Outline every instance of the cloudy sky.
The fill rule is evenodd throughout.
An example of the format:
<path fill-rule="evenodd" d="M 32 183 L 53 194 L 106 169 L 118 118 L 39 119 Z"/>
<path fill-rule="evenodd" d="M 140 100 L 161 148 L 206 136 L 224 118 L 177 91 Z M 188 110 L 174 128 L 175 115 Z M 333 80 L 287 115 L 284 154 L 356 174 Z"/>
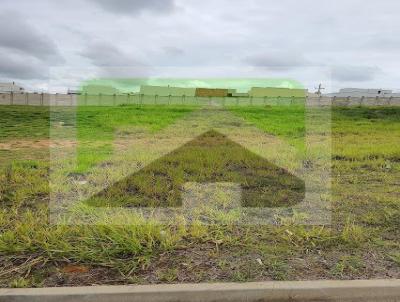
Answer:
<path fill-rule="evenodd" d="M 109 77 L 122 78 L 138 77 L 243 78 L 295 79 L 312 90 L 320 81 L 330 90 L 346 87 L 364 87 L 400 90 L 400 20 L 398 16 L 400 5 L 399 0 L 312 0 L 282 0 L 278 1 L 256 0 L 78 0 L 61 1 L 40 0 L 2 0 L 0 15 L 0 81 L 14 81 L 31 90 L 65 91 L 88 79 Z"/>

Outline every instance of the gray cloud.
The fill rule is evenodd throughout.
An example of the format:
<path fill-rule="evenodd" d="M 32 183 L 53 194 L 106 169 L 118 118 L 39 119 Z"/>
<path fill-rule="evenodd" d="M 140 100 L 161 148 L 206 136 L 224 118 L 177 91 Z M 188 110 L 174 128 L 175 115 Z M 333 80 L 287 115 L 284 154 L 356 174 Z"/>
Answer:
<path fill-rule="evenodd" d="M 62 58 L 59 53 L 56 44 L 49 38 L 42 34 L 24 20 L 22 16 L 13 12 L 9 12 L 0 14 L 0 47 L 16 51 L 26 55 L 35 57 L 46 62 L 51 63 L 62 62 Z"/>
<path fill-rule="evenodd" d="M 0 51 L 0 76 L 13 79 L 45 79 L 48 75 L 48 70 L 41 65 L 40 62 L 33 60 L 26 59 L 26 57 L 8 54 Z"/>
<path fill-rule="evenodd" d="M 399 45 L 400 22 L 396 15 L 400 8 L 400 2 L 395 0 L 380 2 L 369 0 L 347 0 L 332 1 L 323 5 L 316 5 L 314 0 L 288 0 L 274 1 L 254 0 L 246 2 L 226 0 L 115 0 L 69 0 L 67 4 L 62 1 L 40 0 L 2 0 L 2 12 L 16 11 L 20 17 L 2 13 L 0 17 L 0 52 L 6 53 L 0 60 L 7 64 L 7 73 L 23 75 L 23 70 L 32 75 L 32 80 L 43 72 L 33 72 L 32 68 L 52 64 L 54 56 L 60 58 L 57 46 L 65 59 L 64 67 L 78 68 L 84 70 L 92 68 L 91 76 L 97 76 L 97 71 L 105 72 L 118 66 L 139 66 L 145 63 L 155 68 L 171 66 L 184 69 L 186 74 L 196 73 L 196 68 L 203 68 L 205 77 L 220 74 L 218 67 L 247 68 L 250 76 L 258 70 L 263 74 L 276 74 L 283 77 L 294 77 L 312 89 L 321 76 L 312 72 L 308 66 L 334 67 L 335 89 L 350 85 L 349 81 L 358 81 L 350 86 L 379 86 L 396 90 L 400 82 L 399 65 Z M 345 66 L 379 66 L 382 73 L 373 68 L 363 69 Z M 11 69 L 11 63 L 16 64 L 15 73 Z M 164 76 L 170 76 L 175 73 L 166 71 Z M 107 41 L 107 43 L 90 42 L 94 40 Z M 52 75 L 60 73 L 54 68 Z M 21 66 L 24 61 L 31 66 Z M 321 71 L 324 78 L 328 73 Z"/>
<path fill-rule="evenodd" d="M 334 66 L 332 69 L 332 79 L 337 81 L 344 82 L 364 82 L 373 80 L 377 74 L 382 71 L 377 67 L 365 66 Z"/>
<path fill-rule="evenodd" d="M 268 69 L 279 71 L 279 70 L 284 71 L 290 70 L 296 68 L 303 66 L 309 65 L 309 63 L 301 54 L 294 52 L 290 52 L 280 51 L 282 52 L 274 51 L 267 51 L 267 52 L 260 54 L 249 56 L 244 59 L 244 62 L 250 65 L 257 67 L 264 67 Z"/>
<path fill-rule="evenodd" d="M 49 74 L 49 66 L 53 64 L 57 64 L 64 61 L 60 54 L 55 43 L 45 35 L 39 31 L 25 20 L 21 14 L 11 11 L 0 13 L 0 76 L 11 80 L 18 79 L 37 79 L 39 80 L 48 78 Z"/>
<path fill-rule="evenodd" d="M 102 41 L 93 41 L 87 45 L 87 46 L 80 54 L 84 57 L 88 58 L 95 66 L 104 67 L 121 67 L 136 66 L 140 66 L 145 65 L 135 58 L 135 56 L 124 52 L 113 44 Z"/>
<path fill-rule="evenodd" d="M 92 41 L 87 46 L 80 54 L 84 57 L 90 60 L 93 65 L 99 67 L 101 76 L 110 76 L 112 77 L 117 76 L 122 77 L 143 76 L 147 74 L 148 67 L 144 63 L 137 59 L 135 55 L 123 51 L 114 45 L 103 41 Z"/>
<path fill-rule="evenodd" d="M 167 13 L 172 11 L 175 7 L 174 0 L 89 0 L 100 5 L 104 10 L 115 13 L 122 14 L 138 14 L 144 11 L 150 11 L 160 13 Z"/>
<path fill-rule="evenodd" d="M 397 39 L 393 37 L 393 33 L 383 33 L 381 34 L 376 34 L 369 37 L 362 42 L 361 45 L 363 48 L 381 52 L 392 51 L 398 52 L 398 51 L 400 47 L 400 39 Z"/>
<path fill-rule="evenodd" d="M 184 50 L 178 47 L 172 46 L 165 46 L 167 47 L 163 47 L 165 54 L 172 56 L 181 56 L 185 54 Z"/>

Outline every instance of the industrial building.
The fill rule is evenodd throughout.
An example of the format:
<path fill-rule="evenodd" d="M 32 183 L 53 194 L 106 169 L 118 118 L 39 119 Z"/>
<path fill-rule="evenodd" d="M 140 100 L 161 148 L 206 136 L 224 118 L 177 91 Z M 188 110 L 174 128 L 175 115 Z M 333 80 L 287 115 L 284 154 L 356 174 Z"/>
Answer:
<path fill-rule="evenodd" d="M 343 98 L 352 97 L 384 97 L 400 97 L 400 93 L 393 93 L 392 90 L 377 89 L 373 89 L 351 88 L 344 88 L 339 90 L 339 92 L 332 93 L 326 94 L 326 96 Z"/>
<path fill-rule="evenodd" d="M 0 93 L 9 93 L 14 92 L 12 93 L 19 92 L 24 92 L 24 88 L 15 84 L 15 82 L 10 82 L 12 83 L 0 83 Z"/>
<path fill-rule="evenodd" d="M 249 96 L 252 97 L 258 98 L 263 97 L 305 97 L 307 93 L 307 89 L 291 89 L 287 88 L 265 87 L 252 87 L 249 92 Z"/>
<path fill-rule="evenodd" d="M 233 97 L 242 97 L 246 98 L 246 97 L 248 98 L 249 97 L 249 93 L 242 93 L 238 92 L 234 92 L 230 95 Z"/>
<path fill-rule="evenodd" d="M 119 90 L 114 87 L 110 85 L 90 84 L 88 85 L 82 86 L 80 90 L 83 94 L 95 95 L 100 94 L 108 95 L 117 94 L 119 93 Z M 70 93 L 73 94 L 75 93 Z"/>
<path fill-rule="evenodd" d="M 269 97 L 305 97 L 308 91 L 304 89 L 274 88 L 276 87 L 253 87 L 247 92 L 236 92 L 236 89 L 216 88 L 188 88 L 165 86 L 160 86 L 142 85 L 140 88 L 140 94 L 145 95 L 170 96 L 174 96 L 213 97 L 252 97 L 256 98 Z"/>
<path fill-rule="evenodd" d="M 228 89 L 210 88 L 196 88 L 195 95 L 199 97 L 224 97 L 228 96 Z"/>
<path fill-rule="evenodd" d="M 145 95 L 169 96 L 192 96 L 194 97 L 196 93 L 196 88 L 185 88 L 181 87 L 163 86 L 157 86 L 143 85 L 141 86 L 140 87 L 140 94 Z"/>

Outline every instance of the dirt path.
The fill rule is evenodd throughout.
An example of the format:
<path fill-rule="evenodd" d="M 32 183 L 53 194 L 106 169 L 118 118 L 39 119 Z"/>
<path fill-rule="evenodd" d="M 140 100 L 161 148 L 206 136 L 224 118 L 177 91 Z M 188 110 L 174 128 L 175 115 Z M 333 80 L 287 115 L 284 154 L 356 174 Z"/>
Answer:
<path fill-rule="evenodd" d="M 33 140 L 23 139 L 20 139 L 16 140 L 10 140 L 6 142 L 0 142 L 0 150 L 9 150 L 32 149 L 39 149 L 53 147 L 71 147 L 75 146 L 76 142 L 75 141 L 67 140 L 55 140 L 45 139 Z"/>

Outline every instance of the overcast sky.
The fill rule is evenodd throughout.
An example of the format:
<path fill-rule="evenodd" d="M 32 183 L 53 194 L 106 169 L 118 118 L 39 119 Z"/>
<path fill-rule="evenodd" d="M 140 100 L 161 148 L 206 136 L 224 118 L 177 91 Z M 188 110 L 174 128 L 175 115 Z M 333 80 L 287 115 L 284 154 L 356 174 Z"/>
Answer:
<path fill-rule="evenodd" d="M 256 77 L 293 79 L 301 82 L 310 89 L 322 82 L 330 90 L 346 87 L 359 87 L 400 89 L 400 17 L 400 0 L 313 0 L 281 0 L 277 1 L 255 0 L 240 1 L 230 0 L 73 0 L 66 1 L 35 0 L 2 0 L 0 14 L 0 81 L 15 81 L 31 90 L 63 90 L 76 87 L 82 80 L 106 77 L 213 77 Z"/>

